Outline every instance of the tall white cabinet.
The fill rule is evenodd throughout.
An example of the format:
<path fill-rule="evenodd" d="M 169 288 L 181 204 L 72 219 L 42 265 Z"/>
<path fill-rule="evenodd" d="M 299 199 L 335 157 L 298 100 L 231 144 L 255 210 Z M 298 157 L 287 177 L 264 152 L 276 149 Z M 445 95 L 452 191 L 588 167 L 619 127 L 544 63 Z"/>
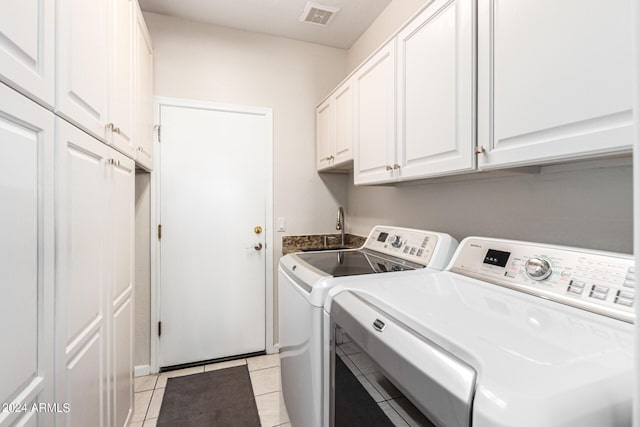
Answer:
<path fill-rule="evenodd" d="M 14 3 L 0 13 L 0 224 L 0 270 L 4 281 L 0 304 L 0 331 L 6 344 L 0 352 L 0 403 L 13 406 L 0 408 L 0 426 L 95 426 L 124 427 L 130 422 L 133 409 L 134 242 L 135 154 L 144 152 L 146 157 L 138 159 L 150 170 L 153 162 L 152 149 L 136 150 L 140 145 L 152 143 L 152 53 L 149 35 L 136 0 L 34 0 Z M 32 411 L 32 404 L 48 404 L 47 411 Z"/>
<path fill-rule="evenodd" d="M 132 363 L 133 267 L 134 162 L 123 155 L 61 119 L 56 118 L 56 160 L 57 182 L 56 220 L 58 236 L 56 244 L 56 350 L 57 400 L 70 403 L 74 411 L 60 415 L 61 425 L 125 426 L 133 407 Z"/>
<path fill-rule="evenodd" d="M 3 343 L 0 350 L 0 403 L 9 405 L 13 410 L 5 411 L 6 407 L 0 408 L 0 426 L 27 425 L 52 425 L 53 414 L 31 411 L 32 404 L 40 402 L 54 402 L 53 342 L 54 262 L 54 225 L 53 220 L 54 198 L 53 184 L 54 178 L 54 115 L 0 82 L 0 225 L 0 271 L 2 275 L 2 292 L 0 298 L 0 331 Z"/>
<path fill-rule="evenodd" d="M 604 2 L 593 0 L 573 0 L 557 1 L 521 0 L 514 2 L 490 0 L 480 0 L 478 7 L 478 83 L 478 144 L 484 152 L 478 156 L 478 167 L 488 169 L 544 163 L 630 151 L 632 142 L 631 49 L 631 0 L 616 0 Z"/>

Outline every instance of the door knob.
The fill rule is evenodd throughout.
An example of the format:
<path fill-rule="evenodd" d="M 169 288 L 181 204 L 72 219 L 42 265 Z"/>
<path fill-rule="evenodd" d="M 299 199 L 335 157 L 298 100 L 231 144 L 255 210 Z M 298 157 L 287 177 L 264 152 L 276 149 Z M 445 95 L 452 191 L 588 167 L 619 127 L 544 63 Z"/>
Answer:
<path fill-rule="evenodd" d="M 261 226 L 258 226 L 254 227 L 254 232 L 255 234 L 259 234 L 262 233 L 263 230 Z"/>
<path fill-rule="evenodd" d="M 254 245 L 254 249 L 257 251 L 259 251 L 263 248 L 263 244 L 259 242 L 260 243 L 258 243 Z"/>

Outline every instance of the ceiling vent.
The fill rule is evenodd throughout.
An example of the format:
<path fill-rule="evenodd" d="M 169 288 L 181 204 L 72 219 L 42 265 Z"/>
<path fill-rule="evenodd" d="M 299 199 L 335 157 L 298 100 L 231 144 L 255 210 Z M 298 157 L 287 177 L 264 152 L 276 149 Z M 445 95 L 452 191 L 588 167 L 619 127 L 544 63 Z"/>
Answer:
<path fill-rule="evenodd" d="M 324 26 L 328 25 L 333 19 L 335 15 L 340 9 L 312 2 L 307 2 L 306 6 L 300 19 L 301 22 L 305 22 L 314 24 Z"/>

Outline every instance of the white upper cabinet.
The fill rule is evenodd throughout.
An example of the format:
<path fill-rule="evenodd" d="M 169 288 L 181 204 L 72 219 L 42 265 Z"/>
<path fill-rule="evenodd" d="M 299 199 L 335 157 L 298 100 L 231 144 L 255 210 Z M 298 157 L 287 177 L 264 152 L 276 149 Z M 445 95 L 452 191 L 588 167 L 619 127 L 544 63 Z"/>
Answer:
<path fill-rule="evenodd" d="M 153 50 L 150 36 L 147 30 L 142 13 L 139 7 L 135 4 L 135 18 L 134 69 L 134 88 L 135 122 L 134 143 L 137 147 L 135 161 L 146 170 L 153 170 L 153 56 Z"/>
<path fill-rule="evenodd" d="M 54 98 L 54 78 L 55 2 L 51 0 L 25 0 L 8 3 L 4 3 L 0 15 L 0 80 L 13 87 L 33 99 L 48 106 L 53 108 Z"/>
<path fill-rule="evenodd" d="M 134 9 L 132 0 L 110 0 L 110 51 L 109 58 L 110 62 L 109 111 L 107 127 L 109 142 L 120 151 L 133 159 L 137 147 L 134 147 L 133 134 L 133 77 L 134 73 L 133 62 L 134 21 L 133 16 Z"/>
<path fill-rule="evenodd" d="M 352 151 L 353 137 L 352 117 L 353 103 L 352 97 L 353 92 L 351 82 L 347 81 L 337 88 L 316 110 L 317 167 L 318 171 L 327 170 L 349 170 L 353 159 Z"/>
<path fill-rule="evenodd" d="M 317 155 L 317 170 L 323 170 L 331 167 L 332 156 L 334 152 L 335 142 L 335 106 L 331 98 L 320 105 L 316 110 L 316 133 Z"/>
<path fill-rule="evenodd" d="M 395 38 L 383 47 L 364 64 L 359 69 L 353 78 L 354 102 L 354 179 L 355 185 L 396 181 L 396 170 L 400 167 L 396 162 L 396 146 L 395 87 L 396 81 Z"/>
<path fill-rule="evenodd" d="M 451 174 L 475 169 L 475 64 L 474 60 L 475 34 L 474 0 L 436 0 L 404 28 L 398 35 L 398 156 L 400 168 L 397 175 L 400 180 L 414 179 Z"/>
<path fill-rule="evenodd" d="M 56 66 L 56 109 L 58 114 L 104 141 L 106 137 L 108 82 L 107 4 L 106 0 L 57 0 L 57 10 L 56 21 L 57 27 Z"/>
<path fill-rule="evenodd" d="M 353 143 L 353 92 L 351 82 L 344 83 L 334 94 L 333 98 L 335 105 L 335 157 L 333 161 L 334 166 L 339 166 L 353 160 L 353 153 L 352 149 Z"/>
<path fill-rule="evenodd" d="M 594 0 L 527 0 L 511 1 L 480 0 L 478 11 L 479 34 L 478 49 L 478 143 L 486 152 L 478 155 L 478 167 L 486 169 L 546 163 L 630 151 L 632 143 L 632 99 L 631 0 L 614 0 L 605 2 Z"/>

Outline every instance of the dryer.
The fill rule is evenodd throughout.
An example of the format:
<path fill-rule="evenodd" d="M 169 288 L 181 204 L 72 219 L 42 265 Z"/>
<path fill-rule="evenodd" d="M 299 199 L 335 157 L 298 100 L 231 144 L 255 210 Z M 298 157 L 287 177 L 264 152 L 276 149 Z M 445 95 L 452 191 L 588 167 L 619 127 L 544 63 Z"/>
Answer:
<path fill-rule="evenodd" d="M 323 307 L 327 293 L 333 287 L 357 277 L 398 276 L 414 270 L 426 275 L 441 270 L 447 265 L 457 246 L 457 241 L 447 234 L 429 231 L 387 226 L 377 226 L 372 229 L 362 248 L 351 250 L 312 252 L 289 254 L 281 259 L 279 267 L 279 333 L 282 389 L 285 405 L 293 427 L 318 427 L 323 425 L 323 336 Z"/>
<path fill-rule="evenodd" d="M 632 256 L 550 245 L 485 238 L 467 238 L 461 243 L 446 271 L 427 275 L 408 273 L 394 277 L 360 278 L 330 290 L 325 306 L 325 338 L 328 342 L 325 417 L 329 426 L 418 425 L 456 427 L 534 427 L 606 427 L 631 425 L 633 367 L 633 330 L 635 294 L 635 269 Z"/>

